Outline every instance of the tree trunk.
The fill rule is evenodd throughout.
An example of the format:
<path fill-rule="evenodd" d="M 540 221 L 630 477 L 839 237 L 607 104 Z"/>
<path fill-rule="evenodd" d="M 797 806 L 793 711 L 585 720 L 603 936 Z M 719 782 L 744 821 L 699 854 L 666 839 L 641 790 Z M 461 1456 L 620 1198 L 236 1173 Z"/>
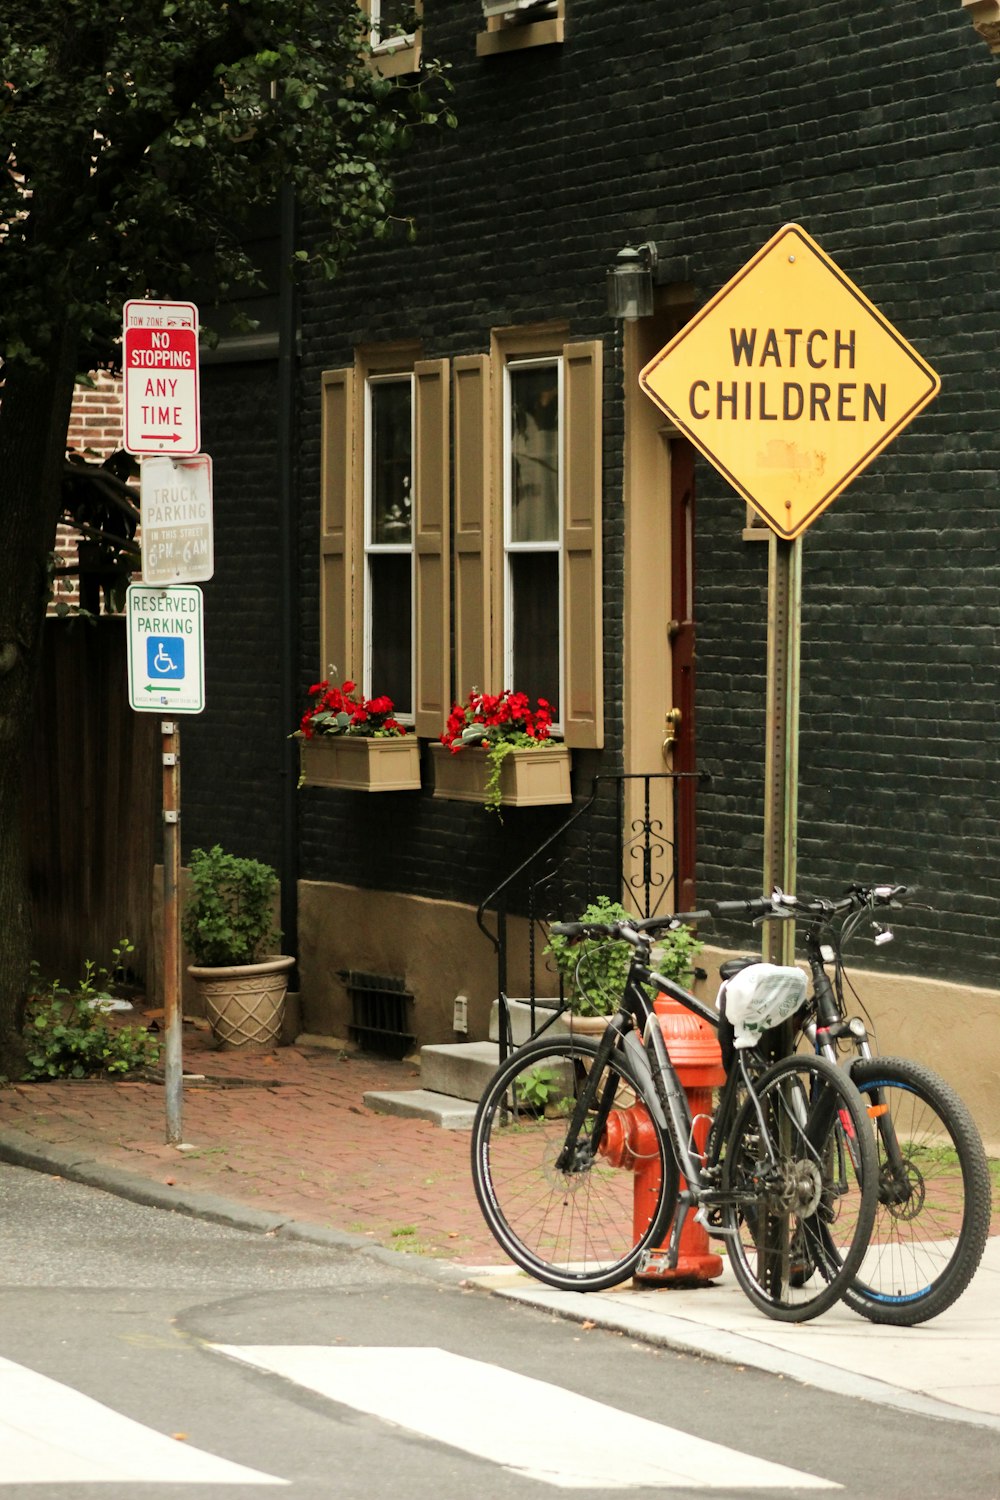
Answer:
<path fill-rule="evenodd" d="M 0 934 L 0 1076 L 19 1077 L 23 1056 L 21 1030 L 31 955 L 30 915 L 22 845 L 21 784 L 32 754 L 40 752 L 28 742 L 48 589 L 48 568 L 59 515 L 61 473 L 74 385 L 76 350 L 75 330 L 64 320 L 43 363 L 37 367 L 13 360 L 6 368 L 0 423 L 0 473 L 3 490 L 4 539 L 0 551 Z M 59 704 L 52 704 L 52 733 L 72 732 L 72 726 L 58 723 Z"/>

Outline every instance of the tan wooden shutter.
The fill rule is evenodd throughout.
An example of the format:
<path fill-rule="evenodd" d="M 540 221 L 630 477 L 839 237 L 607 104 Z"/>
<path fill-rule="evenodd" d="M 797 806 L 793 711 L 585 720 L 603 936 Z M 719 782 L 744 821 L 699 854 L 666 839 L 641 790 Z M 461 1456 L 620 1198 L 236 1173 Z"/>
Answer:
<path fill-rule="evenodd" d="M 494 691 L 492 668 L 492 586 L 490 508 L 492 481 L 492 461 L 489 357 L 484 355 L 458 357 L 453 362 L 453 388 L 455 419 L 455 700 L 464 702 L 472 690 Z"/>
<path fill-rule="evenodd" d="M 602 346 L 600 342 L 564 345 L 564 607 L 565 699 L 562 716 L 566 744 L 581 748 L 602 748 L 604 740 L 602 574 Z"/>
<path fill-rule="evenodd" d="M 353 588 L 355 520 L 354 449 L 354 370 L 344 369 L 322 374 L 321 451 L 320 601 L 320 678 L 333 675 L 338 682 L 358 675 L 360 663 L 355 660 L 355 641 Z"/>
<path fill-rule="evenodd" d="M 439 738 L 451 707 L 450 637 L 449 464 L 449 366 L 447 360 L 418 362 L 414 369 L 415 412 L 414 497 L 415 677 L 415 729 L 419 736 Z"/>

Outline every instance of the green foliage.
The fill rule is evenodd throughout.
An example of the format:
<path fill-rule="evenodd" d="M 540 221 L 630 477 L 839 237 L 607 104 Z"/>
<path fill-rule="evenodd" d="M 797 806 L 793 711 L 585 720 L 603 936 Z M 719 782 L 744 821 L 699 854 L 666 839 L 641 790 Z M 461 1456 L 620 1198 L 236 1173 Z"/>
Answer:
<path fill-rule="evenodd" d="M 627 942 L 587 939 L 573 945 L 562 934 L 551 934 L 546 952 L 552 953 L 557 969 L 567 982 L 569 1006 L 574 1015 L 611 1015 L 616 1010 L 624 989 L 633 950 Z M 682 926 L 665 934 L 657 946 L 654 966 L 662 974 L 688 988 L 694 979 L 693 959 L 704 945 L 689 928 Z M 602 894 L 587 907 L 576 920 L 607 925 L 630 920 L 630 915 L 621 904 Z M 647 988 L 651 999 L 656 992 Z"/>
<path fill-rule="evenodd" d="M 690 989 L 695 977 L 694 960 L 704 947 L 703 941 L 699 939 L 691 928 L 685 925 L 681 925 L 666 934 L 657 944 L 654 950 L 653 966 L 657 971 L 685 988 Z"/>
<path fill-rule="evenodd" d="M 252 859 L 241 858 L 224 852 L 218 844 L 208 850 L 196 849 L 191 852 L 190 869 L 193 891 L 182 916 L 182 935 L 196 965 L 218 967 L 256 963 L 275 947 L 281 936 L 273 921 L 273 902 L 279 884 L 277 875 L 271 867 Z"/>
<path fill-rule="evenodd" d="M 541 1113 L 547 1109 L 551 1112 L 566 1107 L 564 1084 L 557 1069 L 540 1065 L 515 1080 L 515 1092 L 519 1103 L 531 1110 Z"/>
<path fill-rule="evenodd" d="M 240 237 L 252 211 L 275 206 L 284 188 L 292 189 L 308 223 L 311 248 L 294 251 L 295 265 L 332 276 L 361 238 L 392 224 L 394 160 L 426 129 L 453 124 L 443 67 L 427 60 L 413 77 L 383 78 L 371 64 L 364 19 L 355 0 L 123 0 L 111 11 L 99 0 L 5 0 L 0 10 L 0 153 L 7 166 L 0 179 L 0 352 L 9 364 L 45 355 L 68 324 L 81 335 L 80 370 L 113 362 L 123 303 L 129 296 L 178 296 L 208 274 L 225 294 L 260 283 Z"/>
<path fill-rule="evenodd" d="M 55 979 L 42 987 L 37 964 L 32 964 L 33 990 L 28 1002 L 25 1023 L 26 1068 L 23 1077 L 30 1081 L 100 1075 L 119 1076 L 156 1064 L 160 1050 L 158 1042 L 143 1027 L 112 1025 L 107 1014 L 112 997 L 110 990 L 134 947 L 123 938 L 113 951 L 111 965 L 105 968 L 88 959 L 77 987 L 71 992 Z"/>

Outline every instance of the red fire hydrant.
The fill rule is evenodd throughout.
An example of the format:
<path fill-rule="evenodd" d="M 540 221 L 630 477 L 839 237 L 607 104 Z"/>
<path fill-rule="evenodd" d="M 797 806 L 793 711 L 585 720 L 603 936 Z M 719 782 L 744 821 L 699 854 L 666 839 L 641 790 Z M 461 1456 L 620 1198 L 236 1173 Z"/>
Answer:
<path fill-rule="evenodd" d="M 719 1043 L 713 1028 L 677 1001 L 661 995 L 654 1004 L 669 1053 L 687 1097 L 694 1123 L 693 1151 L 703 1152 L 712 1114 L 712 1089 L 726 1081 Z M 634 1171 L 633 1229 L 637 1237 L 647 1228 L 654 1210 L 661 1177 L 655 1130 L 645 1106 L 638 1102 L 626 1108 L 613 1110 L 608 1122 L 602 1153 L 611 1164 Z M 720 1277 L 724 1265 L 720 1256 L 710 1251 L 708 1235 L 689 1212 L 681 1233 L 677 1266 L 671 1270 L 651 1268 L 635 1279 L 643 1284 L 706 1282 Z M 687 1184 L 681 1176 L 681 1189 Z"/>

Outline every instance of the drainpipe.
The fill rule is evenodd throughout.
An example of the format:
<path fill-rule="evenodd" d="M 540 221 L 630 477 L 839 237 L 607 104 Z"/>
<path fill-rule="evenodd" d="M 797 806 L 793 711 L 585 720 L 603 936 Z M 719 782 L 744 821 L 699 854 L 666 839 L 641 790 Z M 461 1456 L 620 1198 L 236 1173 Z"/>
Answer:
<path fill-rule="evenodd" d="M 294 194 L 286 184 L 280 196 L 280 265 L 278 327 L 277 417 L 280 601 L 280 705 L 283 747 L 280 863 L 282 952 L 298 957 L 298 842 L 297 793 L 298 771 L 296 742 L 287 737 L 296 721 L 298 621 L 296 602 L 298 595 L 298 520 L 296 479 L 293 462 L 296 376 L 297 302 L 295 283 L 291 272 L 296 220 Z M 298 991 L 297 970 L 289 976 L 289 989 Z"/>

